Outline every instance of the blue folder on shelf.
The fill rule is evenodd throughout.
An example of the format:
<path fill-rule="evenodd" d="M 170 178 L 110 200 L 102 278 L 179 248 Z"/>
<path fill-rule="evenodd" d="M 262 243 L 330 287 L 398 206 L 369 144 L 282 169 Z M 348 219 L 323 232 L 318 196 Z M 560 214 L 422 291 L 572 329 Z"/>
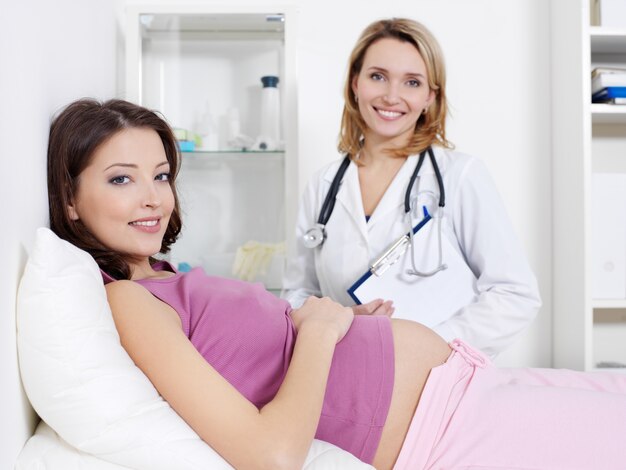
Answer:
<path fill-rule="evenodd" d="M 606 87 L 592 94 L 592 102 L 602 102 L 610 99 L 617 98 L 622 98 L 626 97 L 626 87 Z"/>
<path fill-rule="evenodd" d="M 477 297 L 476 278 L 460 254 L 442 233 L 442 242 L 443 262 L 449 267 L 429 277 L 416 276 L 406 273 L 412 268 L 410 239 L 408 232 L 394 243 L 379 257 L 372 263 L 369 269 L 354 282 L 347 291 L 356 304 L 363 304 L 378 298 L 385 300 L 392 300 L 395 310 L 394 317 L 411 319 L 432 327 L 452 316 L 463 307 L 475 301 Z M 439 260 L 437 220 L 432 218 L 426 210 L 424 217 L 412 230 L 416 264 L 416 268 L 428 271 L 436 267 Z"/>

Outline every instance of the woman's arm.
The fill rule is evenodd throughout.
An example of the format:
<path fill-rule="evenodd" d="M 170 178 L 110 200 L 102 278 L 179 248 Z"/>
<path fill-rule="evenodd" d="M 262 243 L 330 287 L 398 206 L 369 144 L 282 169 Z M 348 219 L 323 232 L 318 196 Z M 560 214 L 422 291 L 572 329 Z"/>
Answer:
<path fill-rule="evenodd" d="M 490 355 L 496 355 L 510 345 L 521 331 L 525 330 L 534 318 L 541 304 L 536 278 L 529 265 L 522 246 L 518 239 L 497 189 L 484 164 L 479 159 L 472 159 L 464 168 L 458 180 L 454 198 L 450 203 L 454 232 L 468 265 L 477 277 L 478 298 L 476 302 L 465 307 L 447 321 L 432 328 L 448 341 L 459 336 Z"/>
<path fill-rule="evenodd" d="M 287 375 L 275 398 L 260 410 L 247 400 L 206 362 L 183 333 L 178 315 L 172 308 L 157 299 L 141 286 L 130 281 L 119 281 L 107 285 L 107 293 L 122 344 L 136 364 L 152 382 L 158 391 L 179 415 L 196 431 L 199 436 L 236 468 L 301 468 L 317 428 L 335 344 L 344 336 L 352 320 L 352 311 L 326 299 L 311 299 L 297 313 L 299 330 L 292 360 Z"/>

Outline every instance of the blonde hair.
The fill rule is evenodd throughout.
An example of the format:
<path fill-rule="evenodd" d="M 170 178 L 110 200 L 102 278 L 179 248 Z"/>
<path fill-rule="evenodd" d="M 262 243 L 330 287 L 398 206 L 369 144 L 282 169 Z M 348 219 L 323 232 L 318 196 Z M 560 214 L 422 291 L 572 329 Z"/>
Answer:
<path fill-rule="evenodd" d="M 445 89 L 446 75 L 443 54 L 437 40 L 425 26 L 413 20 L 401 18 L 392 18 L 374 22 L 365 28 L 350 55 L 348 66 L 348 73 L 344 88 L 344 103 L 338 149 L 342 153 L 346 153 L 354 160 L 362 146 L 362 137 L 367 126 L 360 113 L 351 84 L 361 71 L 367 50 L 375 42 L 384 38 L 392 38 L 414 45 L 426 64 L 429 88 L 435 92 L 435 99 L 424 114 L 420 116 L 416 124 L 414 133 L 408 145 L 401 149 L 392 150 L 392 155 L 403 157 L 419 153 L 435 143 L 448 148 L 454 147 L 445 137 L 445 123 L 447 112 L 447 103 Z"/>

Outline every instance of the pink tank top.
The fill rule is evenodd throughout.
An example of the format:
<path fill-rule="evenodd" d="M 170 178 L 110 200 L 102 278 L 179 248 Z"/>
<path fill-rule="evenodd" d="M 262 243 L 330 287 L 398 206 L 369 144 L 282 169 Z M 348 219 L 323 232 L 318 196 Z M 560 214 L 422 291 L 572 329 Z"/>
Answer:
<path fill-rule="evenodd" d="M 176 273 L 173 277 L 162 279 L 146 279 L 137 281 L 158 298 L 172 307 L 179 315 L 186 335 L 206 360 L 245 397 L 260 408 L 273 399 L 285 377 L 291 358 L 297 333 L 289 315 L 291 308 L 287 302 L 266 291 L 261 283 L 251 283 L 206 275 L 202 269 L 197 268 L 187 273 Z M 378 445 L 390 405 L 394 375 L 394 359 L 393 342 L 389 318 L 382 316 L 356 316 L 348 334 L 336 345 L 316 438 L 330 442 L 350 452 L 365 462 L 371 463 Z M 174 271 L 169 264 L 160 262 L 154 268 Z M 110 277 L 104 274 L 105 282 L 112 281 Z"/>

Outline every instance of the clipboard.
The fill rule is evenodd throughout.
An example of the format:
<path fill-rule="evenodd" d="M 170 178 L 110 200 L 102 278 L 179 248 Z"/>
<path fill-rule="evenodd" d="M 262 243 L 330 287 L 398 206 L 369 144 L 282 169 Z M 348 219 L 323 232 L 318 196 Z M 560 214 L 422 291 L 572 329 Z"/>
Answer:
<path fill-rule="evenodd" d="M 432 327 L 448 319 L 465 306 L 475 301 L 478 296 L 475 276 L 462 257 L 452 246 L 445 235 L 441 236 L 442 244 L 443 262 L 449 267 L 429 277 L 409 275 L 406 271 L 412 269 L 410 239 L 408 232 L 394 242 L 380 257 L 373 262 L 369 269 L 346 290 L 356 304 L 362 304 L 378 298 L 393 301 L 395 310 L 394 317 L 410 319 Z M 438 261 L 438 231 L 434 220 L 424 207 L 424 218 L 413 229 L 416 256 L 419 269 L 432 269 Z"/>

